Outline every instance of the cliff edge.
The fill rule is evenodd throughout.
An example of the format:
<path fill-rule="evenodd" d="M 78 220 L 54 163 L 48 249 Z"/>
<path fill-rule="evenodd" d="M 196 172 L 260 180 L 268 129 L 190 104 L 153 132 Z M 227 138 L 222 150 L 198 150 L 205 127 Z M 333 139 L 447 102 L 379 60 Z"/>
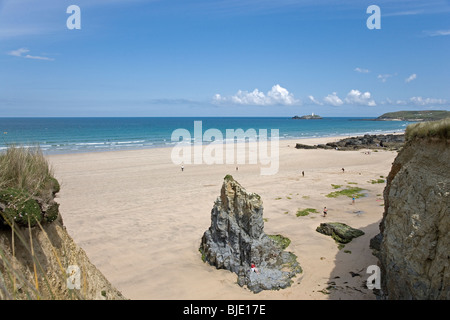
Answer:
<path fill-rule="evenodd" d="M 39 148 L 35 149 L 12 146 L 0 155 L 0 300 L 26 300 L 125 299 L 122 295 L 89 260 L 85 252 L 77 245 L 66 231 L 59 210 L 59 204 L 54 200 L 60 189 L 59 183 L 54 177 L 51 168 Z"/>
<path fill-rule="evenodd" d="M 380 298 L 385 299 L 441 299 L 446 300 L 450 299 L 450 174 L 450 117 L 441 121 L 415 124 L 408 127 L 406 133 L 406 144 L 396 158 L 387 179 L 387 184 L 384 191 L 385 209 L 380 226 L 380 234 L 371 240 L 371 246 L 379 260 L 381 275 L 381 283 Z"/>

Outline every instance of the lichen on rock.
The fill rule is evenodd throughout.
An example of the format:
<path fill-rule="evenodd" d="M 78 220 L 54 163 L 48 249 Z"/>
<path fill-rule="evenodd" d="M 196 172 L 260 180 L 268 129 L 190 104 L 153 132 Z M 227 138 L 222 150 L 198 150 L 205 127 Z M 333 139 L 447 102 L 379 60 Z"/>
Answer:
<path fill-rule="evenodd" d="M 219 269 L 226 269 L 238 275 L 238 284 L 246 287 L 255 293 L 265 290 L 277 290 L 290 286 L 295 275 L 302 271 L 295 255 L 287 251 L 283 251 L 284 247 L 264 233 L 263 204 L 260 196 L 255 193 L 248 193 L 232 176 L 227 175 L 223 182 L 220 195 L 216 200 L 211 211 L 211 226 L 204 234 L 201 241 L 200 250 L 203 260 Z M 251 264 L 256 264 L 258 272 L 251 272 Z"/>

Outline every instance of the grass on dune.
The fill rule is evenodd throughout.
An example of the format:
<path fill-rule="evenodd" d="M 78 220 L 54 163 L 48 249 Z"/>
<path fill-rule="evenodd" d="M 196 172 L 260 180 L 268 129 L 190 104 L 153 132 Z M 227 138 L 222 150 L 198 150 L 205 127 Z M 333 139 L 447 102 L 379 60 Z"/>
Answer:
<path fill-rule="evenodd" d="M 58 182 L 55 178 L 47 160 L 39 147 L 29 148 L 10 146 L 4 153 L 0 154 L 0 189 L 14 189 L 24 191 L 28 193 L 32 196 L 40 197 L 45 201 L 53 194 L 59 192 L 60 187 Z"/>
<path fill-rule="evenodd" d="M 421 122 L 413 124 L 407 126 L 405 133 L 406 140 L 411 140 L 417 138 L 433 138 L 450 139 L 450 118 L 446 118 L 438 121 L 431 121 Z"/>

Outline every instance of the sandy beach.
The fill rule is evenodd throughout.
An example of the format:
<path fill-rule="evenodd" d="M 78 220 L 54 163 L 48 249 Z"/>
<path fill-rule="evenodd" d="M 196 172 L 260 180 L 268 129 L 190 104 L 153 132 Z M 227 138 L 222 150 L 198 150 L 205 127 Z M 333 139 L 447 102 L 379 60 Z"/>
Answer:
<path fill-rule="evenodd" d="M 387 176 L 397 152 L 389 151 L 371 152 L 370 156 L 363 151 L 309 150 L 295 150 L 295 143 L 314 144 L 334 141 L 339 138 L 281 140 L 279 151 L 279 172 L 274 175 L 260 175 L 260 164 L 234 165 L 185 164 L 183 173 L 171 160 L 172 147 L 127 151 L 50 155 L 49 159 L 62 190 L 57 197 L 64 223 L 69 233 L 86 252 L 90 259 L 128 299 L 372 299 L 376 298 L 364 285 L 368 276 L 366 269 L 377 261 L 369 248 L 369 240 L 377 233 L 383 210 L 382 194 L 385 183 L 371 184 L 371 180 Z M 291 287 L 278 291 L 266 291 L 256 294 L 236 284 L 237 275 L 225 270 L 218 270 L 202 261 L 198 250 L 201 237 L 210 224 L 210 213 L 214 202 L 219 194 L 223 178 L 229 173 L 248 191 L 258 193 L 264 202 L 265 233 L 270 234 L 281 234 L 292 240 L 288 249 L 297 255 L 304 272 L 295 278 Z M 342 222 L 364 231 L 365 235 L 355 239 L 340 250 L 333 239 L 314 231 L 321 222 Z M 329 198 L 324 195 L 336 190 L 330 184 L 346 186 L 350 184 L 367 190 L 367 196 L 352 203 L 352 199 L 344 196 Z M 300 217 L 296 216 L 297 209 L 314 208 L 319 212 Z M 323 206 L 328 207 L 328 217 L 322 217 Z M 352 277 L 351 272 L 360 274 Z"/>

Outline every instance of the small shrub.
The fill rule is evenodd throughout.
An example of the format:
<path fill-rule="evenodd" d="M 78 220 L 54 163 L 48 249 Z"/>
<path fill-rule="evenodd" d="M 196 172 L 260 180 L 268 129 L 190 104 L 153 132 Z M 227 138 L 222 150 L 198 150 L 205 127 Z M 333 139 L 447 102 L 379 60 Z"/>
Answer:
<path fill-rule="evenodd" d="M 29 223 L 31 227 L 36 225 L 38 221 L 42 221 L 42 215 L 40 206 L 35 200 L 31 198 L 30 194 L 22 190 L 11 188 L 0 191 L 0 201 L 6 208 L 1 212 L 0 221 L 5 225 L 10 225 L 13 221 L 17 224 L 26 227 Z"/>

